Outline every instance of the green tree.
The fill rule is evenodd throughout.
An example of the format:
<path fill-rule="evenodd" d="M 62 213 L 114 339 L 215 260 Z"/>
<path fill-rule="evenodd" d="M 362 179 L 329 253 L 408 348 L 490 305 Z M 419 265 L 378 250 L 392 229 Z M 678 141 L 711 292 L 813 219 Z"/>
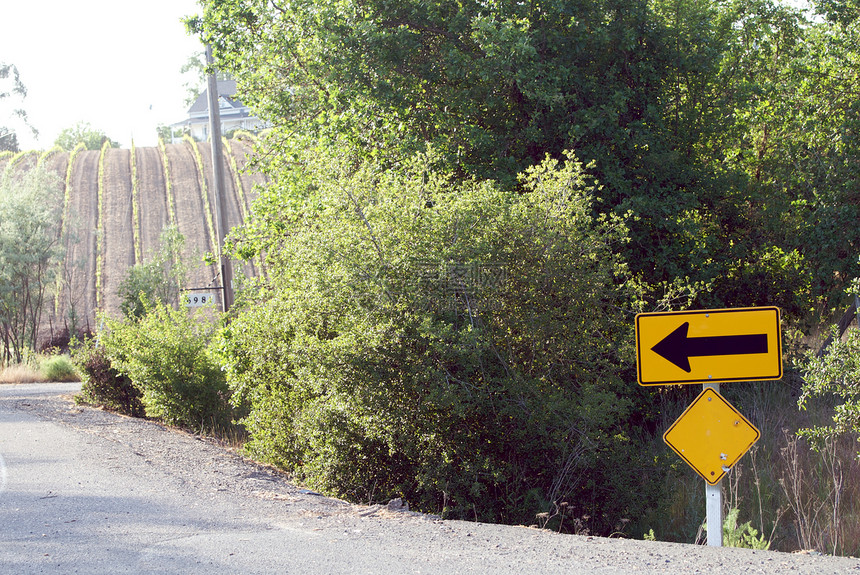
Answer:
<path fill-rule="evenodd" d="M 78 122 L 75 126 L 65 129 L 60 133 L 55 141 L 55 145 L 67 151 L 73 150 L 78 144 L 83 143 L 88 150 L 100 150 L 106 141 L 110 143 L 109 145 L 114 148 L 119 147 L 119 144 L 111 139 L 102 131 L 94 128 L 87 122 Z"/>
<path fill-rule="evenodd" d="M 63 194 L 58 178 L 40 166 L 21 174 L 8 172 L 0 176 L 0 330 L 2 361 L 20 363 L 28 350 L 34 350 L 43 306 L 47 295 L 48 286 L 53 285 L 62 253 L 57 224 L 60 220 Z"/>
<path fill-rule="evenodd" d="M 179 302 L 179 291 L 185 283 L 187 267 L 182 258 L 184 238 L 175 226 L 168 226 L 161 232 L 159 249 L 145 262 L 139 263 L 130 268 L 118 289 L 118 295 L 121 301 L 121 310 L 128 319 L 139 319 L 144 315 L 148 307 L 154 304 L 165 304 L 177 306 Z"/>
<path fill-rule="evenodd" d="M 27 90 L 21 79 L 16 65 L 0 62 L 0 151 L 19 151 L 19 145 L 16 130 L 23 128 L 29 129 L 36 136 L 38 132 L 29 124 L 26 111 L 22 108 L 14 106 L 13 102 L 19 103 L 27 96 Z"/>
<path fill-rule="evenodd" d="M 663 28 L 653 21 L 646 1 L 542 2 L 449 3 L 444 1 L 294 2 L 285 6 L 232 0 L 205 3 L 203 17 L 190 22 L 214 47 L 219 66 L 231 71 L 247 89 L 244 98 L 276 126 L 337 138 L 369 153 L 397 149 L 410 153 L 431 141 L 461 173 L 515 183 L 516 173 L 550 155 L 560 160 L 564 149 L 573 148 L 584 161 L 594 160 L 602 182 L 616 198 L 629 195 L 634 174 L 663 164 L 662 177 L 671 181 L 678 161 L 684 158 L 667 153 L 659 136 L 666 128 L 660 105 L 664 68 L 675 65 L 676 47 L 665 42 Z M 640 186 L 651 186 L 651 179 L 641 178 Z"/>
<path fill-rule="evenodd" d="M 189 23 L 214 45 L 218 65 L 232 71 L 246 91 L 244 99 L 277 128 L 268 142 L 271 174 L 277 180 L 295 159 L 297 149 L 333 141 L 365 157 L 385 158 L 393 164 L 430 143 L 457 177 L 491 178 L 510 188 L 517 187 L 516 174 L 549 156 L 560 160 L 563 149 L 574 149 L 602 185 L 591 206 L 598 213 L 628 216 L 631 242 L 619 248 L 630 269 L 654 287 L 680 281 L 706 287 L 696 304 L 702 306 L 780 305 L 791 320 L 804 316 L 820 293 L 812 278 L 815 272 L 799 242 L 789 194 L 775 194 L 761 183 L 761 163 L 756 158 L 757 108 L 764 101 L 775 101 L 786 69 L 795 59 L 804 23 L 800 13 L 767 0 L 722 3 L 693 0 L 638 1 L 450 3 L 445 1 L 293 2 L 286 5 L 230 0 L 204 3 L 204 14 Z"/>
<path fill-rule="evenodd" d="M 860 330 L 850 329 L 845 342 L 836 336 L 822 356 L 810 356 L 805 364 L 802 394 L 798 402 L 799 408 L 804 409 L 817 398 L 834 398 L 837 404 L 834 410 L 832 425 L 819 425 L 802 430 L 801 434 L 809 439 L 812 445 L 820 447 L 826 439 L 843 435 L 856 436 L 860 435 Z"/>
<path fill-rule="evenodd" d="M 857 22 L 860 18 L 860 4 L 855 0 L 816 0 L 813 3 L 818 14 L 826 16 L 829 21 L 846 26 Z"/>
<path fill-rule="evenodd" d="M 724 96 L 722 127 L 705 140 L 709 162 L 726 182 L 725 193 L 708 203 L 714 207 L 703 213 L 713 222 L 706 233 L 710 238 L 725 238 L 719 243 L 721 256 L 715 263 L 712 302 L 731 304 L 777 303 L 792 319 L 805 318 L 814 325 L 839 306 L 851 279 L 860 275 L 854 247 L 859 240 L 853 221 L 860 216 L 856 200 L 856 186 L 860 108 L 857 103 L 860 34 L 856 23 L 844 25 L 825 21 L 807 22 L 800 12 L 775 2 L 745 1 L 732 4 L 732 22 L 719 75 L 713 86 L 712 102 Z"/>

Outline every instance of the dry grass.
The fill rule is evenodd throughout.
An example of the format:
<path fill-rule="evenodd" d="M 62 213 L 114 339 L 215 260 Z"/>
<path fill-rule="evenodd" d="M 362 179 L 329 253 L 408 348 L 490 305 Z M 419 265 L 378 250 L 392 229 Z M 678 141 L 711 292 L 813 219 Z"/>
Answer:
<path fill-rule="evenodd" d="M 47 381 L 40 371 L 36 368 L 25 364 L 4 367 L 0 372 L 0 384 L 40 383 Z"/>
<path fill-rule="evenodd" d="M 756 382 L 727 385 L 721 390 L 730 402 L 750 419 L 762 433 L 761 438 L 722 481 L 724 514 L 734 507 L 740 509 L 740 521 L 750 521 L 772 544 L 770 549 L 782 551 L 814 550 L 826 554 L 857 556 L 860 551 L 860 464 L 857 437 L 849 436 L 825 445 L 817 452 L 796 435 L 796 429 L 829 423 L 833 412 L 833 403 L 823 400 L 810 405 L 806 411 L 798 410 L 796 392 L 790 386 L 779 382 Z M 671 502 L 660 524 L 667 540 L 692 542 L 704 519 L 704 482 L 679 461 L 669 489 Z"/>
<path fill-rule="evenodd" d="M 33 356 L 30 360 L 16 365 L 12 365 L 0 368 L 0 384 L 13 384 L 32 383 L 80 381 L 80 377 L 78 372 L 68 355 L 40 355 Z"/>

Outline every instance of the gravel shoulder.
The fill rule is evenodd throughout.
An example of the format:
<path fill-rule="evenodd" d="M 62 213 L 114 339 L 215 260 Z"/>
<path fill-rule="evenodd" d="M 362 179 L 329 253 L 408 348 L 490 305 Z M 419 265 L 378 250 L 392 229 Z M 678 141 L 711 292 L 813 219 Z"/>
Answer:
<path fill-rule="evenodd" d="M 0 385 L 0 523 L 0 563 L 14 573 L 446 573 L 650 573 L 790 573 L 797 574 L 860 573 L 860 562 L 856 559 L 566 535 L 528 528 L 453 521 L 381 505 L 362 506 L 324 497 L 290 483 L 288 476 L 248 460 L 220 444 L 156 424 L 73 404 L 74 384 Z"/>

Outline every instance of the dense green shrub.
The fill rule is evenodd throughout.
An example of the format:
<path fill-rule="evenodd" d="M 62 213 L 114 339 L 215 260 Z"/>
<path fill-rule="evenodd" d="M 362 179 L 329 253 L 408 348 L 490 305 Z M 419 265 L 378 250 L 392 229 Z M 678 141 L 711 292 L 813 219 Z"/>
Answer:
<path fill-rule="evenodd" d="M 641 393 L 630 370 L 631 295 L 612 246 L 625 240 L 625 228 L 617 219 L 592 217 L 590 194 L 595 190 L 574 159 L 562 166 L 549 160 L 523 177 L 526 195 L 502 191 L 492 183 L 458 183 L 430 169 L 426 157 L 398 169 L 378 170 L 372 165 L 353 166 L 316 155 L 291 180 L 273 188 L 258 205 L 258 227 L 234 241 L 248 255 L 253 244 L 269 253 L 270 279 L 224 332 L 223 349 L 235 402 L 250 410 L 244 422 L 251 436 L 249 451 L 298 474 L 315 487 L 356 500 L 379 500 L 404 495 L 413 507 L 454 517 L 528 523 L 555 502 L 568 502 L 572 512 L 589 516 L 594 532 L 609 532 L 620 518 L 637 517 L 649 502 L 649 493 L 636 490 L 637 477 L 654 476 L 654 464 L 638 458 L 632 407 Z"/>
<path fill-rule="evenodd" d="M 76 369 L 73 363 L 69 357 L 65 355 L 53 355 L 41 362 L 40 370 L 47 381 L 57 382 L 78 381 L 79 377 Z"/>
<path fill-rule="evenodd" d="M 141 392 L 133 385 L 128 377 L 120 373 L 113 367 L 102 346 L 98 345 L 94 339 L 87 339 L 73 349 L 73 359 L 82 376 L 83 382 L 81 392 L 75 399 L 79 402 L 94 405 L 98 405 L 134 417 L 143 417 L 145 413 L 144 407 L 141 401 Z"/>
<path fill-rule="evenodd" d="M 128 319 L 120 320 L 104 318 L 106 328 L 100 336 L 104 352 L 113 367 L 128 377 L 133 385 L 143 393 L 141 399 L 147 416 L 197 431 L 208 429 L 221 429 L 230 424 L 229 394 L 223 373 L 209 351 L 209 341 L 214 330 L 211 321 L 189 314 L 186 309 L 175 310 L 168 305 L 156 304 L 148 309 L 139 320 Z"/>

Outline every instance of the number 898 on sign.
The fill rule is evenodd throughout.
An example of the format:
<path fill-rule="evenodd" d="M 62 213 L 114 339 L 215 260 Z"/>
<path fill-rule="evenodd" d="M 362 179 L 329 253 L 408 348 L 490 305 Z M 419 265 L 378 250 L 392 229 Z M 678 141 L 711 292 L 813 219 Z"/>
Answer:
<path fill-rule="evenodd" d="M 206 305 L 211 303 L 215 300 L 213 294 L 209 293 L 184 293 L 185 306 L 190 307 L 197 307 Z"/>

